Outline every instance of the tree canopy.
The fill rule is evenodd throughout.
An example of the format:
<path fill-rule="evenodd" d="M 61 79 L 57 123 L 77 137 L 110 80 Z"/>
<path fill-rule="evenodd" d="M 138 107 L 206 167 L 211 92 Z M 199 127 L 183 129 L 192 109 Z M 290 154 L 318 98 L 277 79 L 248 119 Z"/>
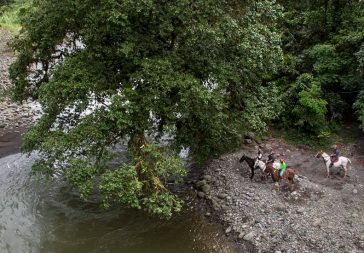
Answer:
<path fill-rule="evenodd" d="M 285 94 L 285 106 L 293 108 L 282 116 L 282 120 L 288 126 L 295 126 L 302 131 L 316 137 L 324 133 L 332 132 L 344 118 L 354 120 L 353 116 L 349 118 L 355 111 L 361 122 L 361 126 L 364 130 L 364 107 L 362 102 L 364 97 L 363 88 L 364 81 L 363 70 L 364 24 L 364 2 L 357 0 L 352 1 L 338 0 L 316 0 L 302 1 L 282 0 L 278 2 L 285 8 L 284 15 L 280 23 L 282 34 L 282 48 L 284 52 L 284 62 L 283 67 L 276 75 L 276 84 Z M 316 108 L 309 112 L 306 104 L 306 109 L 302 111 L 302 100 L 309 101 L 311 109 Z M 316 99 L 312 100 L 312 89 L 316 90 Z M 301 124 L 305 122 L 309 124 Z"/>
<path fill-rule="evenodd" d="M 34 0 L 30 6 L 21 13 L 21 31 L 11 45 L 17 52 L 17 60 L 10 68 L 14 98 L 19 101 L 31 98 L 41 102 L 44 113 L 38 123 L 26 135 L 22 150 L 28 152 L 39 150 L 40 158 L 33 167 L 34 171 L 49 175 L 61 170 L 67 181 L 79 189 L 82 198 L 87 199 L 95 190 L 99 193 L 105 206 L 118 204 L 146 210 L 151 213 L 168 217 L 181 208 L 181 202 L 170 190 L 166 183 L 179 183 L 186 173 L 178 153 L 183 148 L 188 148 L 190 156 L 200 162 L 239 144 L 247 130 L 261 131 L 265 129 L 269 121 L 278 116 L 280 109 L 278 90 L 270 83 L 261 81 L 269 78 L 280 66 L 282 59 L 279 34 L 276 23 L 283 10 L 274 1 L 188 0 L 171 1 L 155 0 L 134 1 L 130 0 L 81 1 L 65 0 L 56 3 L 46 0 Z M 128 141 L 128 158 L 116 168 L 109 162 L 115 158 L 114 147 L 123 141 Z M 314 100 L 319 88 L 312 86 L 308 92 Z M 161 144 L 160 136 L 169 138 L 169 142 Z"/>

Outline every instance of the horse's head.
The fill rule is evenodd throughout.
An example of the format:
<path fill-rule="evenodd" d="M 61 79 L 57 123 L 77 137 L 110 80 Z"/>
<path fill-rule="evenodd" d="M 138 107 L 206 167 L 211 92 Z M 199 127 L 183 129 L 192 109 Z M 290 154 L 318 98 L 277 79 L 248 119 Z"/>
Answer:
<path fill-rule="evenodd" d="M 245 161 L 246 157 L 246 155 L 244 153 L 243 155 L 240 159 L 239 162 L 241 162 Z"/>
<path fill-rule="evenodd" d="M 324 150 L 320 150 L 315 156 L 316 158 L 320 158 L 324 152 L 322 151 Z"/>

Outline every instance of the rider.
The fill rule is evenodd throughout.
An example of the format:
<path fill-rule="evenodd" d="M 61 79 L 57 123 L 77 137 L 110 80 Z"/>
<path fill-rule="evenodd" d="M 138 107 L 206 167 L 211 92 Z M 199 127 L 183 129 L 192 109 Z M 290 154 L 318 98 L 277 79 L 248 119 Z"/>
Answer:
<path fill-rule="evenodd" d="M 340 153 L 339 146 L 336 144 L 332 146 L 333 150 L 333 154 L 330 155 L 331 161 L 329 168 L 331 168 L 333 166 L 334 162 L 335 162 L 339 159 Z"/>
<path fill-rule="evenodd" d="M 258 163 L 262 158 L 263 154 L 262 150 L 261 150 L 259 146 L 258 149 L 257 154 L 254 166 L 255 169 L 257 167 Z"/>
<path fill-rule="evenodd" d="M 259 160 L 261 160 L 263 155 L 263 153 L 261 149 L 259 147 L 258 149 L 256 159 Z"/>
<path fill-rule="evenodd" d="M 280 159 L 280 163 L 281 163 L 279 171 L 280 178 L 282 178 L 284 173 L 286 169 L 286 164 L 284 160 L 285 159 Z"/>
<path fill-rule="evenodd" d="M 276 153 L 272 150 L 268 157 L 267 164 L 269 163 L 273 164 L 276 159 L 275 154 Z"/>

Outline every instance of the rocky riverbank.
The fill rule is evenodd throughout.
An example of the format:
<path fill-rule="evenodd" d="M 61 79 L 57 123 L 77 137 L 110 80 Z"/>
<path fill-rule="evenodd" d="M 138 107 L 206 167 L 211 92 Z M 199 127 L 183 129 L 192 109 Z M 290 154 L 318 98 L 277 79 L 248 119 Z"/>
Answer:
<path fill-rule="evenodd" d="M 250 170 L 246 164 L 239 163 L 239 159 L 243 153 L 253 156 L 256 149 L 253 144 L 248 145 L 241 151 L 223 156 L 219 159 L 213 160 L 206 168 L 203 175 L 194 185 L 196 193 L 205 209 L 206 215 L 214 221 L 221 223 L 226 236 L 234 240 L 249 252 L 364 252 L 364 178 L 362 157 L 364 145 L 359 144 L 343 147 L 343 156 L 349 156 L 353 163 L 353 167 L 349 171 L 349 178 L 343 178 L 334 169 L 331 178 L 325 178 L 325 170 L 321 159 L 315 159 L 313 153 L 288 145 L 281 140 L 271 138 L 263 144 L 265 153 L 272 148 L 280 152 L 286 160 L 288 165 L 294 167 L 297 174 L 294 189 L 290 191 L 287 184 L 281 184 L 281 191 L 276 191 L 272 181 L 261 182 L 259 171 L 251 182 L 249 178 Z"/>
<path fill-rule="evenodd" d="M 15 55 L 8 46 L 8 42 L 10 41 L 13 34 L 0 28 L 0 158 L 15 153 L 20 152 L 21 135 L 25 132 L 28 127 L 34 124 L 41 114 L 41 110 L 39 105 L 33 102 L 28 101 L 28 102 L 21 104 L 12 102 L 9 97 L 10 84 L 8 68 L 15 59 Z"/>

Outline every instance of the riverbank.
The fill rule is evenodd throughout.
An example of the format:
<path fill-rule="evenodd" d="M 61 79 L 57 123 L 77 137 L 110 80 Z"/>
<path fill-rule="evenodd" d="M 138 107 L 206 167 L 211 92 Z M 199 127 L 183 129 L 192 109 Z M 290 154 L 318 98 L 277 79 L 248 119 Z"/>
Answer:
<path fill-rule="evenodd" d="M 30 126 L 34 124 L 41 114 L 41 110 L 38 104 L 29 101 L 22 104 L 14 103 L 9 99 L 10 84 L 8 68 L 15 59 L 15 55 L 8 46 L 8 43 L 14 34 L 10 32 L 0 28 L 0 158 L 12 154 L 20 152 L 21 136 L 26 130 Z"/>
<path fill-rule="evenodd" d="M 252 182 L 249 178 L 250 169 L 246 163 L 239 163 L 239 158 L 244 154 L 253 157 L 257 148 L 252 144 L 246 146 L 241 150 L 221 157 L 210 162 L 206 167 L 203 175 L 199 181 L 195 182 L 196 194 L 210 219 L 221 224 L 226 236 L 240 245 L 250 245 L 252 252 L 364 252 L 364 166 L 363 161 L 364 137 L 355 142 L 342 148 L 342 155 L 349 157 L 353 165 L 349 172 L 349 178 L 342 178 L 337 170 L 332 170 L 331 178 L 326 178 L 323 160 L 314 158 L 315 153 L 287 144 L 281 139 L 270 138 L 261 144 L 266 155 L 272 149 L 281 154 L 287 162 L 287 165 L 295 168 L 297 175 L 293 191 L 290 191 L 287 184 L 282 184 L 280 192 L 276 191 L 272 181 L 262 182 L 258 170 Z"/>

